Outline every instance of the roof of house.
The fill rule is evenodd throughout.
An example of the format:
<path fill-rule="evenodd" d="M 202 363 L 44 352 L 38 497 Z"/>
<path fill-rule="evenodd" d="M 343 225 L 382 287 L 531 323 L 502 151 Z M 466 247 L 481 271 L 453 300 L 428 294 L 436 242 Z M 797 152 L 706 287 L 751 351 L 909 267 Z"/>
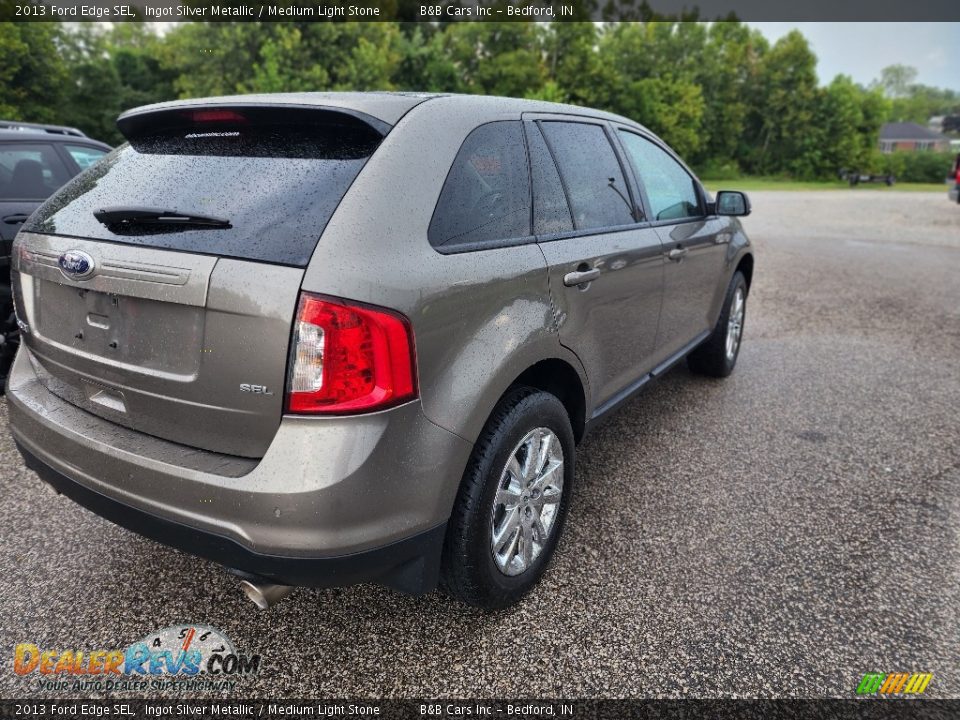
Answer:
<path fill-rule="evenodd" d="M 932 130 L 925 126 L 916 123 L 906 122 L 896 122 L 894 123 L 887 123 L 882 126 L 880 132 L 880 140 L 885 141 L 945 141 L 949 139 L 943 135 Z"/>

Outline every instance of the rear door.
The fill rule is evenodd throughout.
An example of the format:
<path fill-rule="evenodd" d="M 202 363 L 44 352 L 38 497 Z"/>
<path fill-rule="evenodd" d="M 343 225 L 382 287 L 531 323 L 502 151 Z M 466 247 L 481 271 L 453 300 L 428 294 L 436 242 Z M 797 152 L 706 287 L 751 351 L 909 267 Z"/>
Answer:
<path fill-rule="evenodd" d="M 656 232 L 645 220 L 637 198 L 627 181 L 622 162 L 611 140 L 607 123 L 568 116 L 537 116 L 526 124 L 533 172 L 535 231 L 549 267 L 551 293 L 555 303 L 561 342 L 577 354 L 588 373 L 595 408 L 613 402 L 643 379 L 652 366 L 662 292 L 663 274 L 661 242 Z"/>
<path fill-rule="evenodd" d="M 663 246 L 665 272 L 663 304 L 656 344 L 658 361 L 668 360 L 705 335 L 715 321 L 714 306 L 718 291 L 718 283 L 723 274 L 726 248 L 730 238 L 729 233 L 724 233 L 725 223 L 706 214 L 704 197 L 699 183 L 671 153 L 654 140 L 626 127 L 618 127 L 617 134 L 645 195 L 645 203 Z"/>
<path fill-rule="evenodd" d="M 361 120 L 332 111 L 265 108 L 166 111 L 155 118 L 139 118 L 129 141 L 57 193 L 19 234 L 14 253 L 18 310 L 28 329 L 23 338 L 40 381 L 61 398 L 116 423 L 189 446 L 238 456 L 261 457 L 271 442 L 282 417 L 289 341 L 302 275 L 328 219 L 382 136 Z"/>

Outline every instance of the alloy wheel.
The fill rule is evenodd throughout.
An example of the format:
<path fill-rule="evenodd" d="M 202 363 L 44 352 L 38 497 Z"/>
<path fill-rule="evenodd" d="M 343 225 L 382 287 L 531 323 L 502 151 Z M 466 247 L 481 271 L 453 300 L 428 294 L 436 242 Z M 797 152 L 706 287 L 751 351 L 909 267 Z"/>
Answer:
<path fill-rule="evenodd" d="M 497 566 L 505 575 L 515 576 L 525 572 L 543 551 L 555 527 L 563 491 L 564 469 L 563 449 L 559 438 L 548 428 L 540 427 L 529 432 L 513 450 L 501 474 L 493 504 L 491 523 L 491 552 Z"/>
<path fill-rule="evenodd" d="M 737 287 L 731 305 L 728 322 L 725 346 L 726 356 L 729 362 L 735 358 L 740 342 L 745 312 L 745 301 L 744 292 L 742 287 Z"/>

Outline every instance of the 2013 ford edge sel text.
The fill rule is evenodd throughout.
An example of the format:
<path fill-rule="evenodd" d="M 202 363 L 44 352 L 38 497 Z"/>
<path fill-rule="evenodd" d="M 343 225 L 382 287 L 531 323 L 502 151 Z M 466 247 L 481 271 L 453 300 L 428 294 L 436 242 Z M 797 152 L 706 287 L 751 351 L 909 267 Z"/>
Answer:
<path fill-rule="evenodd" d="M 117 123 L 128 142 L 58 191 L 25 223 L 13 246 L 14 299 L 23 341 L 8 380 L 10 428 L 28 466 L 61 493 L 130 530 L 222 564 L 242 578 L 249 597 L 265 608 L 293 586 L 332 586 L 372 580 L 414 594 L 441 587 L 464 602 L 491 609 L 510 605 L 539 581 L 557 544 L 573 496 L 575 447 L 592 424 L 683 357 L 696 372 L 725 377 L 736 365 L 754 260 L 738 218 L 751 210 L 742 192 L 720 192 L 713 200 L 679 158 L 653 134 L 626 118 L 578 107 L 506 98 L 379 93 L 306 93 L 202 99 L 159 104 L 126 112 Z"/>

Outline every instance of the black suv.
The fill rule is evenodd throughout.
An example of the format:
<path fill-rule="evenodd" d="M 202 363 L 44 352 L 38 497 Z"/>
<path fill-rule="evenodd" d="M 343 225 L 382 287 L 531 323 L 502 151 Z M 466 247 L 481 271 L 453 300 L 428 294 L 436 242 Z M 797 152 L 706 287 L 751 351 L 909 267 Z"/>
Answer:
<path fill-rule="evenodd" d="M 79 130 L 67 127 L 0 120 L 0 388 L 7 374 L 19 340 L 12 304 L 10 284 L 10 258 L 12 241 L 21 225 L 32 212 L 57 189 L 110 151 L 111 146 L 89 138 Z"/>

